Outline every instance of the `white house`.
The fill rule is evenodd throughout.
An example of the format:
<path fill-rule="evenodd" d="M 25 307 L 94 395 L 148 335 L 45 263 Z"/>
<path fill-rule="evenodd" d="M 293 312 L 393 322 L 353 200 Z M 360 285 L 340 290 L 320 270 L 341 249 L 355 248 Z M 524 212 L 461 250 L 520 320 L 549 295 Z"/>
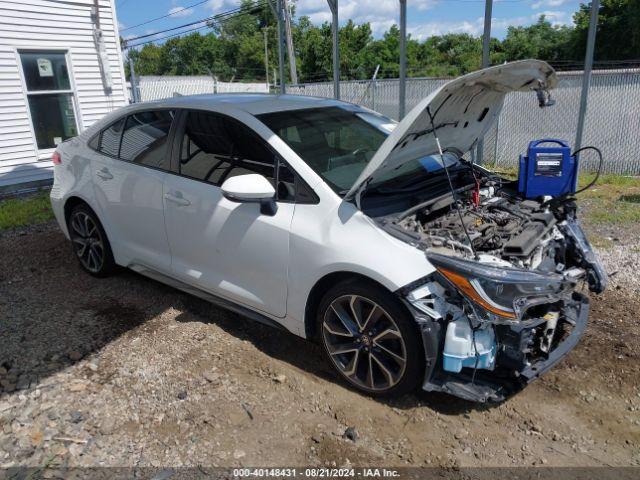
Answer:
<path fill-rule="evenodd" d="M 0 192 L 28 188 L 50 182 L 52 177 L 52 165 L 50 159 L 57 143 L 75 135 L 109 112 L 128 103 L 115 9 L 114 0 L 0 0 Z"/>

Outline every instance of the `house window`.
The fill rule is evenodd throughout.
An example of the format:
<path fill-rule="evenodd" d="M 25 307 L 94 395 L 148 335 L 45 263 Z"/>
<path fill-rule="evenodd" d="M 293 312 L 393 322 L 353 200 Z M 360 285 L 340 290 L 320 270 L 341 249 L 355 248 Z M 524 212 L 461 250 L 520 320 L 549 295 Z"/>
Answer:
<path fill-rule="evenodd" d="M 74 95 L 68 71 L 65 52 L 41 51 L 21 51 L 20 56 L 24 78 L 27 97 L 38 149 L 45 149 L 54 148 L 63 141 L 78 134 L 78 129 L 75 115 L 74 100 Z"/>

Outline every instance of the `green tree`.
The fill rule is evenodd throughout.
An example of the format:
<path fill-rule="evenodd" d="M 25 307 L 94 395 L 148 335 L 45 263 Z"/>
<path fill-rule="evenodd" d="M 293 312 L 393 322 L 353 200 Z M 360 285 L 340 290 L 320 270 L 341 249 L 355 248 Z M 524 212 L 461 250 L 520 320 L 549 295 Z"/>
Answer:
<path fill-rule="evenodd" d="M 511 61 L 530 58 L 538 58 L 553 62 L 555 61 L 569 59 L 571 55 L 570 46 L 572 28 L 567 26 L 553 26 L 542 14 L 534 25 L 523 27 L 509 27 L 505 38 L 501 45 L 501 52 L 505 61 Z"/>
<path fill-rule="evenodd" d="M 205 34 L 194 33 L 188 36 L 172 38 L 161 45 L 147 44 L 138 51 L 130 50 L 129 55 L 134 61 L 137 73 L 141 75 L 204 75 L 212 73 L 222 80 L 253 80 L 265 78 L 264 37 L 266 31 L 270 75 L 278 66 L 278 45 L 277 22 L 270 8 L 257 0 L 242 0 L 240 14 L 218 19 L 210 24 L 211 30 Z M 490 39 L 491 64 L 528 58 L 537 58 L 561 65 L 568 61 L 574 62 L 583 59 L 591 5 L 583 3 L 574 17 L 575 26 L 554 26 L 542 15 L 535 24 L 524 27 L 509 27 L 504 40 Z M 373 38 L 370 23 L 356 24 L 349 19 L 340 29 L 340 66 L 342 79 L 369 79 L 380 64 L 379 78 L 399 76 L 399 28 L 394 24 L 379 38 Z M 467 34 L 444 34 L 418 41 L 410 36 L 407 40 L 407 63 L 409 76 L 457 76 L 477 69 L 481 66 L 482 46 L 481 37 Z M 640 54 L 640 0 L 602 0 L 595 58 L 603 60 L 636 59 Z M 330 22 L 314 26 L 307 16 L 291 21 L 299 79 L 303 82 L 326 81 L 332 79 L 332 32 Z M 288 78 L 288 61 L 284 71 Z"/>
<path fill-rule="evenodd" d="M 640 56 L 640 0 L 601 0 L 596 39 L 595 57 L 599 60 L 637 60 Z M 572 40 L 571 45 L 575 58 L 580 59 L 584 58 L 588 28 L 590 19 L 591 3 L 581 5 L 573 17 L 575 28 L 572 33 Z"/>

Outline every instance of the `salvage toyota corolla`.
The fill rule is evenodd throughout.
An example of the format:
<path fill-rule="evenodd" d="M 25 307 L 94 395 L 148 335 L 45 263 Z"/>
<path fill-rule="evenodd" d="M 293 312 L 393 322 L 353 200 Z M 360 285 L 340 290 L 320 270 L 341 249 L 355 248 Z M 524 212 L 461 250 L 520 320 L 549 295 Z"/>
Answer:
<path fill-rule="evenodd" d="M 531 92 L 532 109 L 550 104 L 549 91 L 558 83 L 553 69 L 542 61 L 526 60 L 477 71 L 447 83 L 415 107 L 400 123 L 358 106 L 334 100 L 284 95 L 212 95 L 180 97 L 128 106 L 113 113 L 78 136 L 59 145 L 53 159 L 55 178 L 51 199 L 58 222 L 70 240 L 82 268 L 96 276 L 105 276 L 122 265 L 257 320 L 318 341 L 331 365 L 349 385 L 373 395 L 398 395 L 420 386 L 427 391 L 439 391 L 476 401 L 501 401 L 553 366 L 576 344 L 586 326 L 589 306 L 582 285 L 601 293 L 608 279 L 576 220 L 575 173 L 563 170 L 568 157 L 552 149 L 537 159 L 530 178 L 515 182 L 499 177 L 466 158 L 496 120 L 508 91 Z"/>

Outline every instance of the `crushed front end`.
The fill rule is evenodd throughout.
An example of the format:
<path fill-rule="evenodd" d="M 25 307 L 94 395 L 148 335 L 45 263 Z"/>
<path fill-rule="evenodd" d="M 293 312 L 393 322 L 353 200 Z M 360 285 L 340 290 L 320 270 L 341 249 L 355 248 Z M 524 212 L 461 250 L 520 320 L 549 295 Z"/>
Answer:
<path fill-rule="evenodd" d="M 405 299 L 421 327 L 427 361 L 427 373 L 423 386 L 423 390 L 445 392 L 468 400 L 480 402 L 501 401 L 522 388 L 554 365 L 577 344 L 586 327 L 589 310 L 588 298 L 575 290 L 575 279 L 565 276 L 538 279 L 542 283 L 531 287 L 531 292 L 515 301 L 514 316 L 503 317 L 492 312 L 497 304 L 494 300 L 490 303 L 483 299 L 478 303 L 474 300 L 475 294 L 465 292 L 469 287 L 464 286 L 463 275 L 453 277 L 450 262 L 446 259 L 447 268 L 442 267 L 424 284 L 405 293 Z M 478 284 L 472 276 L 467 285 Z M 434 264 L 442 259 L 433 258 Z M 495 273 L 506 271 L 497 269 Z"/>
<path fill-rule="evenodd" d="M 583 292 L 583 285 L 597 293 L 603 292 L 608 277 L 575 218 L 575 209 L 570 202 L 559 206 L 501 195 L 499 191 L 479 203 L 465 202 L 458 206 L 469 234 L 461 234 L 459 212 L 452 207 L 419 212 L 414 216 L 386 223 L 387 231 L 398 233 L 398 225 L 405 233 L 413 231 L 416 247 L 423 249 L 436 270 L 433 274 L 398 291 L 422 329 L 427 367 L 423 390 L 439 391 L 477 402 L 501 401 L 519 390 L 553 366 L 577 344 L 586 327 L 589 311 L 589 300 Z M 474 248 L 469 247 L 469 238 Z"/>

